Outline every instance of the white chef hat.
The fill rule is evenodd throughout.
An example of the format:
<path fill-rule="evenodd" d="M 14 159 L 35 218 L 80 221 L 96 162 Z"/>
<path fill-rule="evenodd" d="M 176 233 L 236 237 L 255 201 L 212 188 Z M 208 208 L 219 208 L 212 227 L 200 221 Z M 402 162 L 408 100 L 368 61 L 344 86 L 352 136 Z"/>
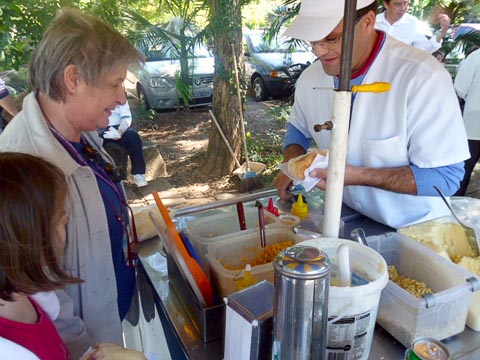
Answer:
<path fill-rule="evenodd" d="M 283 35 L 307 41 L 315 41 L 323 39 L 337 26 L 344 16 L 344 0 L 302 0 L 300 7 L 299 14 L 288 28 Z M 374 0 L 357 0 L 357 10 L 364 8 L 374 2 Z"/>

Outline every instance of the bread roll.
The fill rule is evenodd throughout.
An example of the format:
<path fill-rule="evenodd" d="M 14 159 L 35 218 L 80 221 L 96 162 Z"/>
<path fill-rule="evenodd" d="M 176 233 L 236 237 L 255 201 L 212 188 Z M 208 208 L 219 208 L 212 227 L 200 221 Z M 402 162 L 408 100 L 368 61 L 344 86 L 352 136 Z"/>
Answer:
<path fill-rule="evenodd" d="M 156 236 L 157 234 L 156 230 L 149 216 L 149 212 L 153 212 L 157 217 L 165 229 L 166 227 L 164 224 L 163 219 L 156 204 L 150 204 L 146 206 L 134 206 L 132 207 L 134 214 L 137 232 L 139 240 L 142 241 Z"/>
<path fill-rule="evenodd" d="M 288 172 L 297 179 L 301 180 L 305 180 L 305 171 L 312 163 L 318 154 L 326 156 L 328 151 L 324 150 L 315 149 L 315 150 L 310 151 L 305 154 L 295 158 L 290 159 L 287 164 Z"/>

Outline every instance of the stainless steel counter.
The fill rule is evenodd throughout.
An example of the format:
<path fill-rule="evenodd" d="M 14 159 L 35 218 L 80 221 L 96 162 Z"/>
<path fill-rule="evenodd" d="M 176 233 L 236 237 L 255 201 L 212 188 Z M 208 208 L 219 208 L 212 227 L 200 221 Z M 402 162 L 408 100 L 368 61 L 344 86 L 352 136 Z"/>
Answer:
<path fill-rule="evenodd" d="M 223 344 L 221 340 L 204 343 L 200 335 L 185 309 L 182 305 L 178 296 L 169 283 L 167 264 L 167 260 L 159 251 L 161 245 L 158 237 L 142 242 L 140 250 L 140 259 L 149 280 L 154 290 L 155 302 L 161 316 L 165 317 L 162 322 L 164 327 L 169 326 L 174 336 L 168 341 L 177 341 L 175 353 L 170 352 L 172 359 L 185 359 L 214 360 L 223 358 Z M 475 332 L 466 327 L 464 332 L 443 341 L 448 347 L 453 359 L 471 360 L 480 359 L 480 332 Z M 377 324 L 375 331 L 369 359 L 382 360 L 397 360 L 404 359 L 405 348 Z M 362 227 L 368 236 L 383 233 L 391 229 L 357 214 L 352 209 L 343 209 L 342 218 L 345 222 L 345 234 L 350 234 L 351 228 Z M 184 211 L 182 216 L 177 220 L 180 224 L 189 220 L 194 212 Z M 216 207 L 212 206 L 209 211 Z"/>

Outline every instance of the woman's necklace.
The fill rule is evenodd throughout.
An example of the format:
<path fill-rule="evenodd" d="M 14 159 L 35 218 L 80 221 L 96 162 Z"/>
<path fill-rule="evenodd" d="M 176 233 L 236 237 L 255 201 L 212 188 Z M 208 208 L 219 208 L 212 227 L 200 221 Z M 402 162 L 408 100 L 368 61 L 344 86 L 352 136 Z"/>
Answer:
<path fill-rule="evenodd" d="M 138 260 L 139 242 L 133 212 L 128 204 L 122 191 L 120 191 L 116 184 L 121 181 L 121 175 L 116 167 L 104 160 L 100 153 L 81 136 L 80 143 L 84 148 L 84 156 L 79 152 L 73 144 L 54 128 L 50 122 L 47 123 L 52 133 L 77 163 L 83 166 L 88 166 L 94 173 L 96 177 L 100 179 L 108 186 L 112 189 L 118 198 L 120 205 L 125 207 L 129 211 L 131 219 L 131 227 L 126 217 L 129 217 L 124 215 L 124 211 L 120 208 L 120 215 L 115 211 L 115 207 L 112 203 L 110 198 L 101 191 L 101 186 L 99 186 L 100 191 L 105 202 L 109 207 L 115 218 L 121 225 L 127 236 L 128 266 L 133 267 L 137 264 Z M 91 165 L 86 161 L 90 161 Z"/>

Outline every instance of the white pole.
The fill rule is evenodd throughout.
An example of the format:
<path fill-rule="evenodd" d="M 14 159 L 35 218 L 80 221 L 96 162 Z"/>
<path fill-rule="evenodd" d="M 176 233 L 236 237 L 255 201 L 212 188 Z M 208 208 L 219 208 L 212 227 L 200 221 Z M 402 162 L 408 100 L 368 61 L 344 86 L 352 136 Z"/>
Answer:
<path fill-rule="evenodd" d="M 329 159 L 326 197 L 325 202 L 325 206 L 323 228 L 323 235 L 326 237 L 338 238 L 339 234 L 345 173 L 346 159 L 348 143 L 348 135 L 350 114 L 351 102 L 351 91 L 334 91 L 333 117 L 332 121 L 333 127 L 331 131 L 329 151 Z"/>

